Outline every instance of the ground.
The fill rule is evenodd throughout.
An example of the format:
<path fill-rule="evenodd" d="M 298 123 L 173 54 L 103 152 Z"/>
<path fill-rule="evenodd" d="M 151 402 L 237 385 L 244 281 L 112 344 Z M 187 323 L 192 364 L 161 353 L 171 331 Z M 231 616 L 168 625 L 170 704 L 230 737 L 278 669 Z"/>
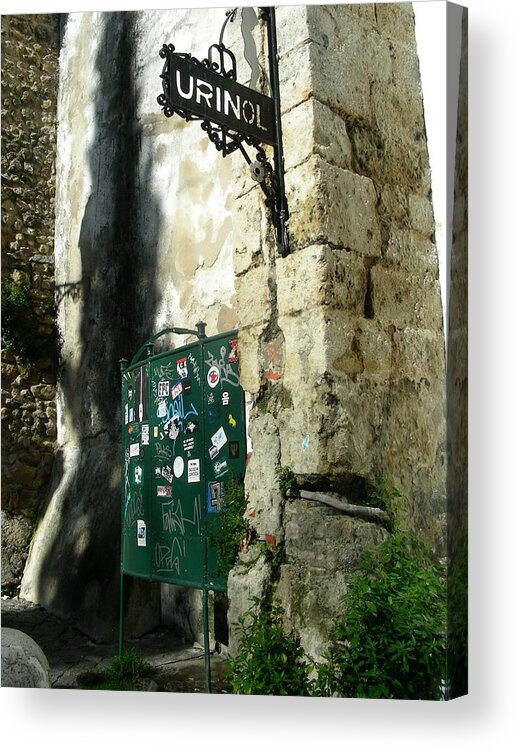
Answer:
<path fill-rule="evenodd" d="M 96 644 L 72 626 L 53 615 L 38 605 L 4 594 L 1 599 L 2 626 L 21 630 L 34 639 L 46 655 L 50 668 L 51 687 L 61 689 L 83 689 L 84 677 L 108 666 L 111 660 L 118 652 L 118 644 Z M 142 637 L 125 643 L 124 648 L 134 650 L 148 665 L 140 685 L 141 689 L 165 692 L 205 692 L 205 676 L 204 653 L 202 649 L 181 642 L 165 629 L 160 629 Z M 217 653 L 211 653 L 212 693 L 225 693 L 224 677 L 227 660 Z"/>

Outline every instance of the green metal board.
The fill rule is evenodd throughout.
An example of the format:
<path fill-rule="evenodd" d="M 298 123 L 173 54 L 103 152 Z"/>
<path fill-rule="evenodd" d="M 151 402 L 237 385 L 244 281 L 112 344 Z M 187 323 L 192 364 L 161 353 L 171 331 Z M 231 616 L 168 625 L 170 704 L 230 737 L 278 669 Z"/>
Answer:
<path fill-rule="evenodd" d="M 224 507 L 225 488 L 231 476 L 245 477 L 246 441 L 244 395 L 239 381 L 237 332 L 233 331 L 155 355 L 149 346 L 146 359 L 122 370 L 123 458 L 122 529 L 121 573 L 194 588 L 225 590 L 227 582 L 218 574 L 216 550 L 207 541 L 217 534 Z"/>

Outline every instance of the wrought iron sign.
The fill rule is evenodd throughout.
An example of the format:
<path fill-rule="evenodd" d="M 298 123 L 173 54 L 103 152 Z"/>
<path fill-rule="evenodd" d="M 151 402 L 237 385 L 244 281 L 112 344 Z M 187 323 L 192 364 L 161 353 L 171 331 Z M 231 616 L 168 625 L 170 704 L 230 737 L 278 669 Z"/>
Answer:
<path fill-rule="evenodd" d="M 161 75 L 163 92 L 157 99 L 166 117 L 176 114 L 187 121 L 200 121 L 201 127 L 224 157 L 240 149 L 249 167 L 252 179 L 260 184 L 275 227 L 279 252 L 285 256 L 288 252 L 288 212 L 285 194 L 277 58 L 276 29 L 274 8 L 261 8 L 261 18 L 267 22 L 268 38 L 270 84 L 273 96 L 269 97 L 237 82 L 237 70 L 235 54 L 222 42 L 227 23 L 234 20 L 237 9 L 227 12 L 218 43 L 210 45 L 206 59 L 199 60 L 188 53 L 177 53 L 173 44 L 164 44 L 159 56 L 165 61 Z M 263 144 L 274 147 L 274 166 L 269 162 Z M 256 151 L 253 160 L 248 153 L 247 147 Z"/>

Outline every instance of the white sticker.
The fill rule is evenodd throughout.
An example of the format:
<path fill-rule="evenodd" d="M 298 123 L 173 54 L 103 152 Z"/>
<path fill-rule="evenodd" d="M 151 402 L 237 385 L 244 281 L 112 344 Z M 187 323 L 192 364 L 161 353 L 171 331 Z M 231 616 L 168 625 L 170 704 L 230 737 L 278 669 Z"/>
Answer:
<path fill-rule="evenodd" d="M 134 443 L 130 445 L 130 457 L 138 457 L 140 453 L 140 444 L 138 443 Z"/>
<path fill-rule="evenodd" d="M 149 424 L 142 424 L 141 433 L 141 441 L 142 445 L 149 445 Z"/>
<path fill-rule="evenodd" d="M 137 520 L 137 546 L 141 546 L 146 547 L 146 523 L 142 520 Z"/>
<path fill-rule="evenodd" d="M 211 459 L 213 460 L 219 453 L 219 451 L 216 446 L 212 445 L 209 449 L 209 454 Z"/>
<path fill-rule="evenodd" d="M 134 422 L 134 409 L 132 406 L 129 410 L 129 421 L 130 423 Z"/>
<path fill-rule="evenodd" d="M 159 434 L 159 430 L 158 426 L 155 425 L 153 428 L 153 434 L 154 438 L 157 438 Z"/>
<path fill-rule="evenodd" d="M 174 476 L 179 479 L 182 475 L 184 470 L 184 460 L 181 456 L 177 456 L 174 461 L 173 468 Z"/>
<path fill-rule="evenodd" d="M 220 378 L 220 373 L 218 367 L 212 366 L 209 370 L 207 376 L 207 381 L 210 388 L 215 388 L 219 382 Z"/>
<path fill-rule="evenodd" d="M 165 401 L 160 401 L 158 404 L 157 415 L 158 419 L 166 416 L 167 412 L 166 404 Z"/>
<path fill-rule="evenodd" d="M 188 369 L 186 356 L 177 361 L 177 371 L 179 375 L 182 379 L 188 377 Z"/>
<path fill-rule="evenodd" d="M 127 403 L 125 406 L 125 423 L 127 426 L 129 419 L 129 408 Z"/>
<path fill-rule="evenodd" d="M 214 471 L 216 476 L 220 476 L 226 473 L 228 469 L 227 463 L 226 460 L 219 460 L 221 461 L 216 461 L 214 464 Z"/>
<path fill-rule="evenodd" d="M 223 406 L 227 406 L 229 404 L 230 396 L 228 391 L 224 391 L 222 394 L 221 399 L 222 397 L 222 404 Z"/>
<path fill-rule="evenodd" d="M 161 475 L 170 483 L 172 483 L 173 479 L 172 471 L 170 466 L 164 466 L 161 471 Z"/>
<path fill-rule="evenodd" d="M 183 390 L 183 386 L 180 380 L 174 386 L 172 389 L 171 394 L 172 398 L 175 399 L 181 394 Z"/>
<path fill-rule="evenodd" d="M 169 381 L 160 381 L 158 384 L 158 397 L 164 397 L 169 396 L 170 388 L 170 386 Z"/>
<path fill-rule="evenodd" d="M 160 497 L 171 497 L 172 495 L 172 488 L 168 486 L 158 486 L 157 489 L 157 496 Z"/>
<path fill-rule="evenodd" d="M 200 463 L 199 459 L 192 459 L 188 461 L 188 483 L 200 482 Z"/>
<path fill-rule="evenodd" d="M 214 446 L 219 450 L 224 446 L 227 441 L 227 437 L 224 431 L 223 427 L 220 427 L 218 431 L 212 436 L 211 441 Z"/>
<path fill-rule="evenodd" d="M 136 466 L 135 469 L 135 483 L 138 484 L 142 484 L 142 477 L 143 471 L 141 466 Z"/>

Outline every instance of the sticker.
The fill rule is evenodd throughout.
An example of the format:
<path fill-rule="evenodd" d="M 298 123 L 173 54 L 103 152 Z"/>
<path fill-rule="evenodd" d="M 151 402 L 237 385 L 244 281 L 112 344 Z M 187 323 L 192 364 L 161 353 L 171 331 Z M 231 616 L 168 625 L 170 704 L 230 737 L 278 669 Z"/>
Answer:
<path fill-rule="evenodd" d="M 142 484 L 142 482 L 143 470 L 141 466 L 136 466 L 135 469 L 135 483 L 138 484 Z"/>
<path fill-rule="evenodd" d="M 227 437 L 224 431 L 223 427 L 220 427 L 218 431 L 212 436 L 211 441 L 214 446 L 219 450 L 221 449 L 223 445 L 227 442 Z"/>
<path fill-rule="evenodd" d="M 183 441 L 183 451 L 186 452 L 192 450 L 194 447 L 194 437 L 191 437 L 184 440 Z"/>
<path fill-rule="evenodd" d="M 133 389 L 130 387 L 127 392 L 127 398 L 130 402 L 133 398 Z"/>
<path fill-rule="evenodd" d="M 128 434 L 131 434 L 132 433 L 134 429 L 132 425 L 128 425 L 128 429 L 127 427 Z"/>
<path fill-rule="evenodd" d="M 148 382 L 148 368 L 143 366 L 136 371 L 135 382 L 135 400 L 138 407 L 137 411 L 138 415 L 138 421 L 140 422 L 148 420 L 147 410 L 148 406 L 147 402 Z"/>
<path fill-rule="evenodd" d="M 134 422 L 134 409 L 132 406 L 129 410 L 129 422 Z"/>
<path fill-rule="evenodd" d="M 194 419 L 187 421 L 184 428 L 185 433 L 193 433 L 197 431 L 198 429 L 198 421 Z"/>
<path fill-rule="evenodd" d="M 129 408 L 127 403 L 125 406 L 125 424 L 127 425 L 129 421 Z"/>
<path fill-rule="evenodd" d="M 159 434 L 159 430 L 158 426 L 155 425 L 153 428 L 153 437 L 156 438 L 157 438 Z"/>
<path fill-rule="evenodd" d="M 171 393 L 172 398 L 175 399 L 182 393 L 183 389 L 183 387 L 181 381 L 178 381 L 173 387 Z"/>
<path fill-rule="evenodd" d="M 214 445 L 212 445 L 209 449 L 209 453 L 210 457 L 212 460 L 218 455 L 219 455 L 219 451 L 217 447 Z"/>
<path fill-rule="evenodd" d="M 134 443 L 130 445 L 130 451 L 129 453 L 130 457 L 135 457 L 139 456 L 140 452 L 140 447 L 139 443 Z"/>
<path fill-rule="evenodd" d="M 179 415 L 175 415 L 163 425 L 163 429 L 165 433 L 170 439 L 174 441 L 178 437 L 180 430 L 179 419 Z"/>
<path fill-rule="evenodd" d="M 207 376 L 207 381 L 210 388 L 215 388 L 219 382 L 220 378 L 220 373 L 218 367 L 212 366 L 209 370 Z"/>
<path fill-rule="evenodd" d="M 239 458 L 239 442 L 237 441 L 230 441 L 229 444 L 229 456 L 232 460 L 233 459 Z"/>
<path fill-rule="evenodd" d="M 228 355 L 228 363 L 234 363 L 238 361 L 238 339 L 229 339 L 230 351 Z"/>
<path fill-rule="evenodd" d="M 209 501 L 208 512 L 214 512 L 215 509 L 218 513 L 221 509 L 222 500 L 221 487 L 221 482 L 209 482 L 209 491 L 208 493 L 209 497 Z"/>
<path fill-rule="evenodd" d="M 177 456 L 174 461 L 173 465 L 173 469 L 174 475 L 177 478 L 181 477 L 184 471 L 184 460 L 181 456 Z"/>
<path fill-rule="evenodd" d="M 176 364 L 177 366 L 177 371 L 179 375 L 182 379 L 187 378 L 188 376 L 187 357 L 182 357 L 184 358 L 178 359 Z"/>
<path fill-rule="evenodd" d="M 192 459 L 188 461 L 188 482 L 191 483 L 200 481 L 200 463 L 199 459 Z"/>
<path fill-rule="evenodd" d="M 213 466 L 214 466 L 214 471 L 216 476 L 220 476 L 224 474 L 228 471 L 228 467 L 227 462 L 226 460 L 219 460 L 221 461 L 216 461 Z"/>
<path fill-rule="evenodd" d="M 231 427 L 234 428 L 236 427 L 237 423 L 232 414 L 229 414 L 228 422 Z"/>
<path fill-rule="evenodd" d="M 168 486 L 158 486 L 157 489 L 157 496 L 160 497 L 171 497 L 172 495 L 172 488 Z"/>
<path fill-rule="evenodd" d="M 155 476 L 156 478 L 160 478 L 161 476 L 161 471 L 160 467 L 156 467 L 155 470 Z"/>
<path fill-rule="evenodd" d="M 214 394 L 212 391 L 211 393 L 209 393 L 207 398 L 207 402 L 209 405 L 213 404 L 215 399 Z"/>
<path fill-rule="evenodd" d="M 223 406 L 227 406 L 229 404 L 230 396 L 228 391 L 223 391 L 222 394 L 221 398 L 222 404 Z"/>
<path fill-rule="evenodd" d="M 137 546 L 146 546 L 146 523 L 142 520 L 137 520 Z"/>
<path fill-rule="evenodd" d="M 149 424 L 142 424 L 141 435 L 141 444 L 144 445 L 149 445 Z"/>
<path fill-rule="evenodd" d="M 171 484 L 173 480 L 173 476 L 172 471 L 170 466 L 164 466 L 161 471 L 161 476 L 166 479 Z"/>
<path fill-rule="evenodd" d="M 164 397 L 169 396 L 170 390 L 170 385 L 169 381 L 160 381 L 158 384 L 158 397 Z"/>
<path fill-rule="evenodd" d="M 158 403 L 157 416 L 158 418 L 162 418 L 166 416 L 167 412 L 167 409 L 165 401 L 161 401 Z"/>
<path fill-rule="evenodd" d="M 183 383 L 183 389 L 185 393 L 190 392 L 191 390 L 191 381 L 189 380 L 184 380 Z"/>

